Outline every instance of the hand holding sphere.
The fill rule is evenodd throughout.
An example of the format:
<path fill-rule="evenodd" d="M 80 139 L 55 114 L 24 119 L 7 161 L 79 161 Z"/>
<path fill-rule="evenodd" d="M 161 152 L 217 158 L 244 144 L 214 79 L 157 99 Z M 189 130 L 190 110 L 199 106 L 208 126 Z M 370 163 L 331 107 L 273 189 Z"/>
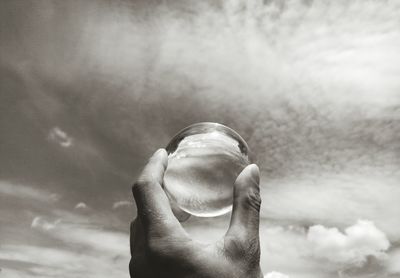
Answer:
<path fill-rule="evenodd" d="M 159 149 L 150 159 L 137 181 L 132 188 L 137 207 L 138 216 L 131 226 L 131 261 L 129 266 L 131 277 L 138 278 L 164 278 L 168 277 L 181 278 L 192 278 L 196 277 L 209 278 L 263 278 L 260 266 L 259 217 L 261 201 L 259 191 L 259 171 L 257 166 L 253 164 L 245 167 L 234 182 L 233 191 L 233 203 L 231 220 L 229 228 L 225 236 L 213 244 L 204 244 L 191 239 L 185 231 L 173 213 L 167 196 L 162 188 L 164 173 L 167 167 L 169 159 L 165 150 Z"/>

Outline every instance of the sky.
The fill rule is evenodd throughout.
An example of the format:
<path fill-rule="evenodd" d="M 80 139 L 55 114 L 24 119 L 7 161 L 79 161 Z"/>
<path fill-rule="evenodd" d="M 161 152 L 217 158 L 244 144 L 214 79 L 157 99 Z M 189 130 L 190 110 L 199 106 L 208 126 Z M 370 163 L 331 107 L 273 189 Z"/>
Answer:
<path fill-rule="evenodd" d="M 136 214 L 130 187 L 151 154 L 157 149 L 166 145 L 176 132 L 193 123 L 205 121 L 219 122 L 236 130 L 247 142 L 261 170 L 261 266 L 266 278 L 304 278 L 366 277 L 392 278 L 400 276 L 400 2 L 395 0 L 313 0 L 217 1 L 173 0 L 26 1 L 0 1 L 0 277 L 128 277 L 129 245 L 129 224 Z M 193 238 L 203 241 L 213 241 L 224 235 L 229 223 L 229 215 L 213 218 L 190 218 L 183 226 Z"/>

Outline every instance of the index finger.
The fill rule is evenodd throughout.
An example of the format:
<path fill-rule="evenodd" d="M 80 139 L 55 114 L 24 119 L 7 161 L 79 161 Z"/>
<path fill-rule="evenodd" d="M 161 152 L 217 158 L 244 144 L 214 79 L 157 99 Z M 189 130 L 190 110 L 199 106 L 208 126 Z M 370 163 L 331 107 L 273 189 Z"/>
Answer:
<path fill-rule="evenodd" d="M 145 232 L 153 232 L 157 234 L 165 233 L 169 229 L 174 229 L 181 226 L 173 214 L 167 197 L 161 186 L 163 179 L 164 173 L 167 167 L 168 159 L 165 149 L 159 149 L 150 159 L 146 166 L 144 168 L 140 176 L 133 186 L 132 189 L 133 195 L 136 202 L 138 214 Z"/>

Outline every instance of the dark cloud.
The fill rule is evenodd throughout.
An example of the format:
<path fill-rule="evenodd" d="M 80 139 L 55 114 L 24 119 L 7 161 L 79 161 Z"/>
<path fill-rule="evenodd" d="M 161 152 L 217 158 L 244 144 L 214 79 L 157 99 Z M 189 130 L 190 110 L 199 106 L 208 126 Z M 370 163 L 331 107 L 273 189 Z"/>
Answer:
<path fill-rule="evenodd" d="M 121 231 L 135 213 L 134 207 L 123 206 L 111 213 L 112 207 L 130 194 L 130 185 L 151 153 L 160 146 L 164 146 L 177 131 L 193 122 L 216 121 L 232 127 L 242 135 L 255 153 L 263 174 L 264 219 L 299 225 L 325 224 L 344 227 L 353 223 L 361 216 L 374 221 L 393 241 L 398 240 L 395 216 L 397 199 L 400 161 L 399 75 L 400 69 L 398 18 L 399 4 L 394 1 L 246 1 L 1 1 L 0 9 L 0 180 L 12 184 L 21 184 L 32 193 L 16 206 L 1 190 L 1 210 L 10 215 L 11 207 L 18 209 L 22 222 L 14 226 L 21 229 L 39 215 L 58 218 L 65 218 L 47 210 L 70 210 L 78 203 L 83 202 L 91 209 L 88 218 L 94 211 L 103 216 L 97 221 Z M 36 199 L 34 191 L 55 194 L 61 198 L 48 208 Z M 12 239 L 13 220 L 8 217 L 2 218 L 0 231 Z M 201 224 L 192 219 L 192 226 L 201 230 Z M 26 194 L 26 190 L 15 188 L 14 194 Z M 222 218 L 215 225 L 222 229 Z M 35 241 L 43 243 L 42 235 Z"/>

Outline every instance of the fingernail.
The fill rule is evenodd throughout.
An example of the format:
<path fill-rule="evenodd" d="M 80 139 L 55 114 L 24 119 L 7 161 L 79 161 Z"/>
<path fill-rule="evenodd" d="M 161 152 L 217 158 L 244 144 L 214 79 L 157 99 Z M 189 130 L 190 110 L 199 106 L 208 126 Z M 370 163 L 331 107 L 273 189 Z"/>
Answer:
<path fill-rule="evenodd" d="M 250 169 L 251 176 L 254 181 L 258 184 L 259 184 L 260 178 L 260 173 L 258 165 L 254 164 L 252 164 L 248 166 Z"/>

